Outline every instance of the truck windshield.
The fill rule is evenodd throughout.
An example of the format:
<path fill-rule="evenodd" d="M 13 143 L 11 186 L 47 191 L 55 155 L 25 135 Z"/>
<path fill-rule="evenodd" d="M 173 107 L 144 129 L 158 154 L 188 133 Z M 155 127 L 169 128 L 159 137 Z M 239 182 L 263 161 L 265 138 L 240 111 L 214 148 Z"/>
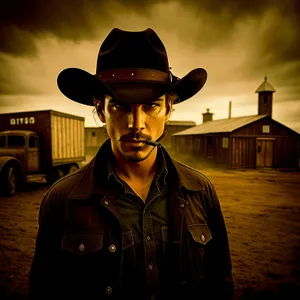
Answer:
<path fill-rule="evenodd" d="M 7 143 L 8 147 L 25 147 L 25 137 L 23 136 L 8 136 L 8 138 Z"/>

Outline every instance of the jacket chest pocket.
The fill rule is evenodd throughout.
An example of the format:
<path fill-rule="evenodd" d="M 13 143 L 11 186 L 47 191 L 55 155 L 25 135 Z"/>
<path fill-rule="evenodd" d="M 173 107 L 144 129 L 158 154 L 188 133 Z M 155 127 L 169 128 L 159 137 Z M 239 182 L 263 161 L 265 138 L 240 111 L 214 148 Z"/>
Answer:
<path fill-rule="evenodd" d="M 59 275 L 64 284 L 64 290 L 72 289 L 78 295 L 84 291 L 92 290 L 97 282 L 94 281 L 99 281 L 105 277 L 107 265 L 105 265 L 106 257 L 104 245 L 104 234 L 101 232 L 79 232 L 65 232 L 61 242 L 61 248 L 60 273 Z M 91 274 L 98 274 L 95 276 L 91 276 Z"/>
<path fill-rule="evenodd" d="M 97 232 L 93 233 L 79 232 L 71 233 L 73 232 L 68 232 L 64 234 L 61 245 L 63 250 L 69 251 L 74 254 L 80 255 L 84 255 L 89 253 L 93 253 L 102 249 L 103 245 L 103 234 Z"/>
<path fill-rule="evenodd" d="M 190 262 L 190 266 L 196 278 L 200 279 L 205 276 L 206 262 L 206 252 L 208 251 L 208 247 L 212 238 L 210 230 L 207 224 L 192 224 L 188 226 L 189 253 L 191 261 Z"/>
<path fill-rule="evenodd" d="M 103 261 L 103 241 L 104 235 L 100 232 L 65 232 L 62 240 L 61 245 L 63 260 L 63 264 L 66 268 L 66 272 L 76 274 L 79 272 L 83 272 L 87 270 L 91 270 L 100 266 Z"/>

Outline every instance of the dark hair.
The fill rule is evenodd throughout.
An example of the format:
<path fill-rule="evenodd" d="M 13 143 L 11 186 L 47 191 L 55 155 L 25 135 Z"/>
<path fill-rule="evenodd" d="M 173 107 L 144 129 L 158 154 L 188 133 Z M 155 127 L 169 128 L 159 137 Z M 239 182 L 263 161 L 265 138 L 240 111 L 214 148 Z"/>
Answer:
<path fill-rule="evenodd" d="M 104 95 L 100 95 L 93 99 L 98 101 L 96 102 L 99 102 L 99 105 L 93 109 L 93 113 L 97 113 L 97 115 L 101 114 L 104 109 L 105 96 Z M 168 92 L 167 94 L 166 92 L 166 102 L 167 114 L 172 108 L 173 102 L 177 99 L 177 95 Z"/>

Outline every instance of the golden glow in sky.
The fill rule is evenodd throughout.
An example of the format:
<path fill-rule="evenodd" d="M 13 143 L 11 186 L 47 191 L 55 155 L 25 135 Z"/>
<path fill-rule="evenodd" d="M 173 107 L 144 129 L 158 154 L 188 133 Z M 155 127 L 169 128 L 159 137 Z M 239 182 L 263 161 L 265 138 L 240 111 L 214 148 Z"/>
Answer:
<path fill-rule="evenodd" d="M 206 69 L 208 73 L 207 83 L 199 93 L 187 101 L 175 106 L 171 120 L 192 120 L 198 124 L 202 123 L 202 115 L 208 107 L 214 114 L 214 119 L 228 118 L 229 101 L 232 101 L 232 117 L 257 114 L 258 97 L 254 90 L 263 82 L 265 74 L 276 91 L 273 96 L 273 118 L 300 133 L 300 47 L 299 32 L 300 26 L 299 1 L 215 1 L 149 1 L 143 2 L 130 0 L 123 6 L 120 1 L 52 1 L 46 4 L 36 0 L 22 6 L 17 10 L 8 1 L 1 17 L 2 29 L 0 35 L 1 42 L 0 49 L 0 113 L 34 110 L 53 109 L 85 117 L 87 126 L 102 126 L 99 120 L 96 124 L 91 107 L 78 104 L 64 97 L 57 88 L 56 79 L 60 71 L 69 67 L 81 68 L 91 73 L 95 72 L 97 54 L 102 41 L 114 27 L 136 31 L 152 27 L 161 38 L 167 50 L 172 71 L 177 77 L 182 77 L 194 68 L 201 67 Z"/>

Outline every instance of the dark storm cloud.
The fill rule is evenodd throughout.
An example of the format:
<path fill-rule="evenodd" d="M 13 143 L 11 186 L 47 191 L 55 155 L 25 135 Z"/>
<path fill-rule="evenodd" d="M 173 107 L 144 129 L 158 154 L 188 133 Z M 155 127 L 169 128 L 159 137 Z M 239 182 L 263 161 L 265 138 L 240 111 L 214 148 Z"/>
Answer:
<path fill-rule="evenodd" d="M 151 8 L 154 4 L 177 2 L 193 12 L 196 18 L 197 16 L 201 18 L 201 12 L 209 13 L 217 29 L 213 34 L 204 32 L 199 28 L 194 28 L 199 31 L 199 38 L 195 43 L 204 43 L 209 46 L 208 43 L 214 44 L 230 35 L 232 26 L 235 22 L 249 16 L 259 17 L 272 8 L 280 7 L 285 17 L 291 17 L 296 20 L 299 15 L 299 0 L 284 1 L 278 0 L 262 0 L 258 1 L 242 0 L 221 0 L 190 0 L 180 1 L 164 0 L 166 1 L 152 0 L 143 1 L 135 0 L 120 1 L 82 0 L 51 0 L 46 1 L 34 0 L 10 0 L 3 3 L 0 12 L 0 23 L 1 27 L 0 34 L 0 51 L 17 55 L 34 54 L 35 46 L 34 41 L 34 37 L 46 34 L 52 34 L 62 39 L 76 40 L 93 38 L 96 31 L 96 23 L 98 28 L 102 25 L 109 24 L 109 21 L 117 16 L 120 10 L 136 11 L 144 15 L 150 14 Z M 295 45 L 294 48 L 290 48 L 290 55 L 299 55 L 297 51 L 299 45 Z M 274 41 L 271 34 L 271 41 L 266 40 L 266 48 L 273 45 Z M 176 18 L 176 15 L 169 15 L 166 9 L 166 18 Z M 299 26 L 299 21 L 295 21 L 294 26 Z M 114 4 L 124 4 L 121 7 Z M 277 30 L 273 26 L 270 30 Z M 192 22 L 195 20 L 186 20 Z M 206 39 L 202 38 L 206 35 Z"/>
<path fill-rule="evenodd" d="M 0 12 L 1 27 L 0 36 L 1 43 L 0 48 L 0 52 L 9 53 L 15 55 L 26 55 L 35 54 L 35 49 L 34 37 L 38 37 L 45 34 L 52 34 L 62 39 L 69 39 L 76 40 L 88 38 L 92 36 L 93 32 L 90 27 L 91 17 L 95 11 L 99 12 L 98 21 L 99 25 L 109 18 L 101 1 L 86 1 L 78 0 L 66 1 L 54 0 L 50 1 L 28 0 L 11 0 L 5 1 L 4 8 Z"/>
<path fill-rule="evenodd" d="M 67 39 L 77 41 L 83 39 L 89 39 L 94 37 L 95 32 L 103 25 L 108 24 L 111 19 L 119 12 L 114 9 L 114 4 L 123 1 L 79 0 L 51 0 L 46 1 L 34 0 L 9 0 L 1 4 L 0 17 L 0 38 L 1 42 L 0 47 L 0 52 L 9 53 L 15 55 L 26 55 L 35 54 L 35 50 L 34 37 L 38 37 L 46 34 L 52 34 L 61 39 Z M 157 1 L 143 1 L 142 5 L 140 1 L 131 1 L 126 2 L 126 7 L 147 14 L 147 8 Z"/>
<path fill-rule="evenodd" d="M 298 80 L 300 76 L 299 68 L 280 70 L 283 64 L 300 60 L 300 0 L 262 0 L 258 1 L 246 0 L 187 0 L 183 1 L 165 0 L 129 0 L 125 1 L 117 0 L 104 1 L 100 0 L 48 0 L 44 1 L 36 0 L 8 0 L 1 4 L 0 17 L 0 52 L 8 55 L 17 57 L 34 56 L 37 52 L 36 44 L 38 39 L 51 34 L 61 40 L 79 41 L 97 38 L 102 27 L 106 30 L 110 27 L 111 21 L 118 19 L 118 14 L 134 13 L 151 19 L 158 11 L 151 9 L 156 5 L 164 3 L 180 3 L 182 11 L 188 11 L 191 17 L 180 21 L 195 24 L 193 28 L 194 33 L 190 34 L 181 22 L 177 24 L 170 31 L 177 33 L 181 40 L 185 40 L 201 51 L 220 45 L 220 51 L 222 51 L 222 44 L 226 44 L 235 33 L 234 26 L 240 23 L 242 27 L 247 25 L 247 19 L 257 20 L 257 29 L 252 29 L 252 33 L 257 31 L 257 41 L 253 35 L 253 53 L 241 67 L 242 75 L 250 79 L 259 78 L 266 72 L 279 75 L 283 78 L 282 84 L 286 87 L 296 87 L 291 83 L 290 78 Z M 18 74 L 15 75 L 13 62 L 0 59 L 0 68 L 6 72 L 0 72 L 0 93 L 16 94 L 20 92 L 25 93 L 35 93 L 21 78 L 17 80 Z M 275 10 L 277 19 L 273 20 L 262 33 L 258 23 L 267 13 Z M 166 19 L 180 19 L 180 9 L 174 14 L 169 10 L 167 5 L 164 10 Z M 152 25 L 158 28 L 166 26 L 162 23 Z"/>
<path fill-rule="evenodd" d="M 212 32 L 208 32 L 206 37 L 205 32 L 198 28 L 200 38 L 194 41 L 195 45 L 205 49 L 206 46 L 217 45 L 222 42 L 228 40 L 235 33 L 233 29 L 236 24 L 240 23 L 243 29 L 248 27 L 248 21 L 255 21 L 256 27 L 252 28 L 251 33 L 252 44 L 251 45 L 252 55 L 241 67 L 245 76 L 249 78 L 256 78 L 269 71 L 279 74 L 279 70 L 276 69 L 277 66 L 300 61 L 300 0 L 263 0 L 257 1 L 243 0 L 203 1 L 191 0 L 185 2 L 185 6 L 190 8 L 195 17 L 200 16 L 202 12 L 210 13 L 211 23 L 216 25 L 216 30 Z M 300 80 L 300 69 L 298 64 L 298 68 L 287 69 L 285 74 L 281 74 L 282 79 L 292 78 L 295 74 Z M 250 44 L 245 44 L 244 48 L 246 51 Z M 264 23 L 266 15 L 270 18 Z M 289 84 L 285 79 L 284 84 Z"/>

